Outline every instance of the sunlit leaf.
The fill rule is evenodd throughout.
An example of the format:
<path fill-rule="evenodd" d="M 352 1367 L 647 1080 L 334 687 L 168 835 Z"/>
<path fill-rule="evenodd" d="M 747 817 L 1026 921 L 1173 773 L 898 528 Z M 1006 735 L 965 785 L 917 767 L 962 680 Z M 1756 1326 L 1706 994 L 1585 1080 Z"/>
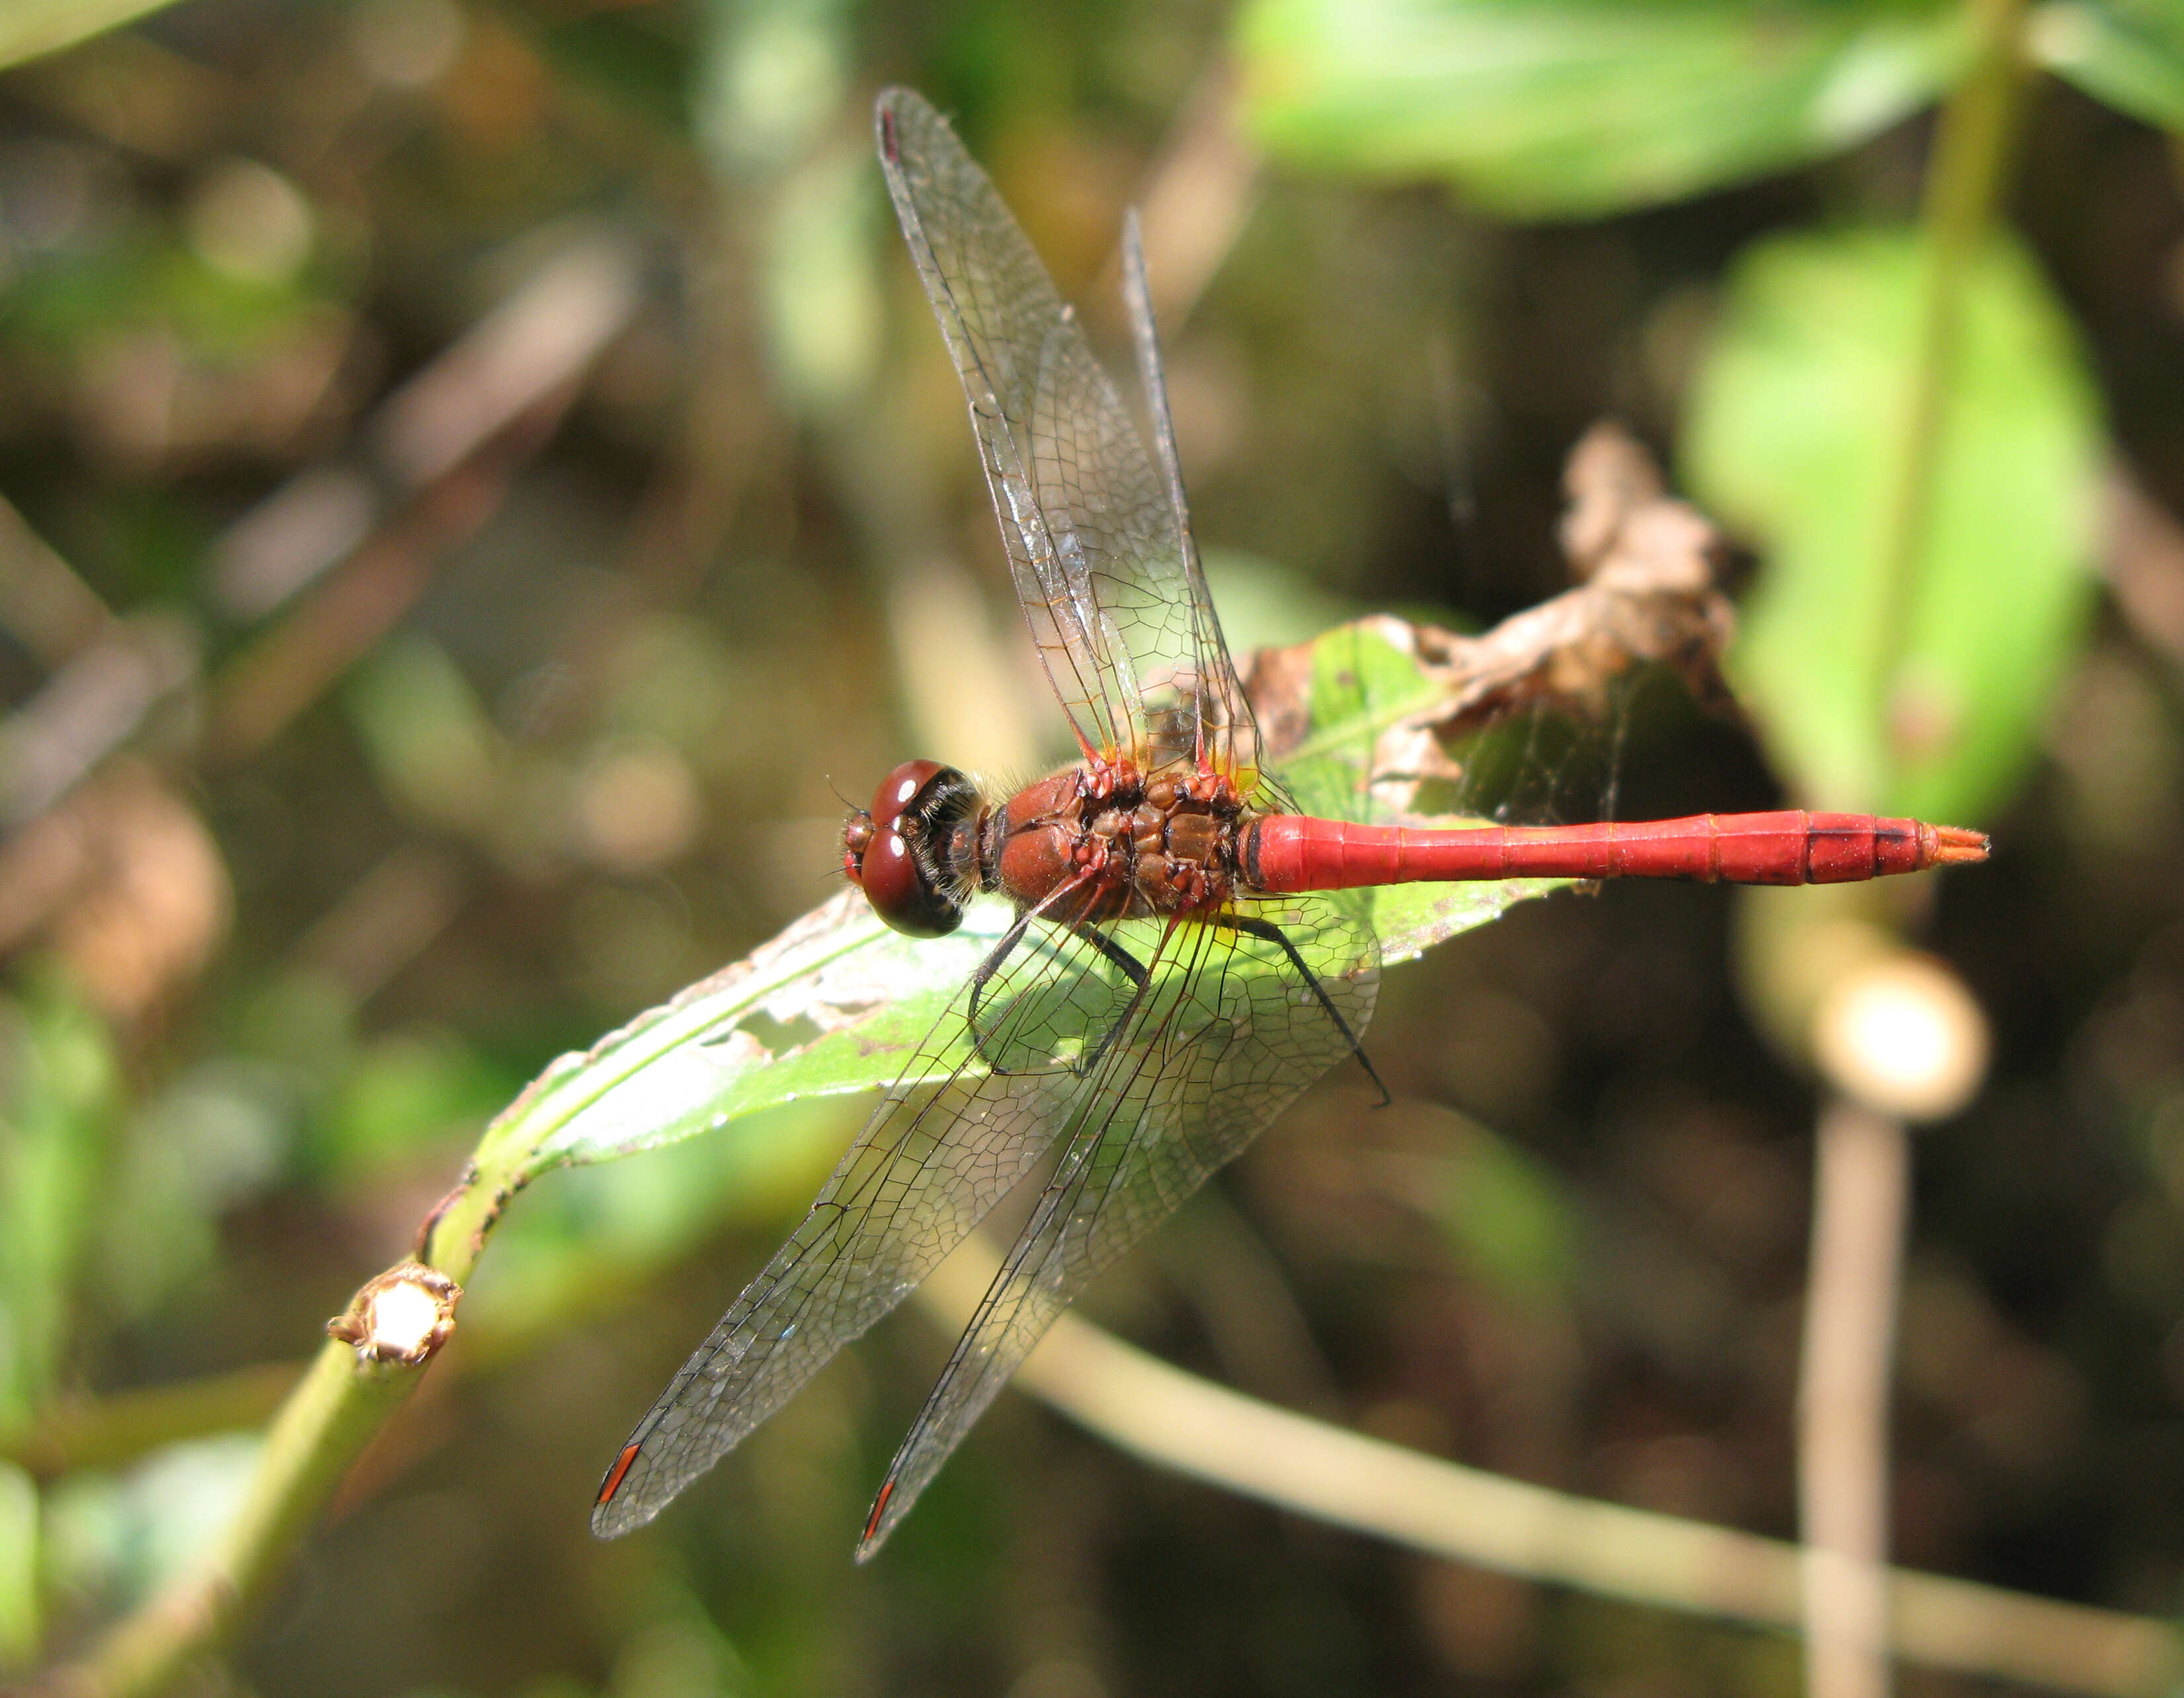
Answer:
<path fill-rule="evenodd" d="M 170 0 L 9 0 L 0 7 L 0 68 L 60 50 L 164 6 Z"/>
<path fill-rule="evenodd" d="M 2037 61 L 2093 97 L 2148 122 L 2174 130 L 2184 129 L 2184 12 L 2170 0 L 2054 0 L 2034 10 L 2028 38 Z"/>
<path fill-rule="evenodd" d="M 1827 157 L 1860 142 L 1934 98 L 1950 81 L 1964 53 L 1964 8 L 1936 0 L 1753 5 L 1747 0 L 1254 0 L 1240 21 L 1249 124 L 1268 148 L 1301 167 L 1388 176 L 1446 175 L 1484 205 L 1520 216 L 1587 215 L 1670 199 Z"/>
<path fill-rule="evenodd" d="M 1962 334 L 1920 552 L 1910 582 L 1884 582 L 1882 539 L 1908 398 L 1924 276 L 1921 252 L 1908 233 L 1869 231 L 1780 239 L 1751 251 L 1733 277 L 1725 312 L 1698 382 L 1684 446 L 1689 480 L 1701 501 L 1764 544 L 1768 556 L 1731 660 L 1734 677 L 1798 795 L 1813 804 L 1976 821 L 1999 803 L 2022 770 L 2086 607 L 2092 496 L 2101 437 L 2096 404 L 2067 320 L 2028 256 L 1998 241 L 1967 270 Z"/>
<path fill-rule="evenodd" d="M 742 1115 L 800 1098 L 869 1088 L 889 1081 L 954 990 L 967 977 L 1008 921 L 1000 903 L 975 904 L 961 930 L 945 939 L 911 940 L 882 926 L 858 892 L 846 889 L 749 956 L 604 1038 L 586 1055 L 562 1057 L 488 1136 L 488 1142 L 551 1128 L 533 1144 L 532 1171 L 625 1155 L 722 1127 Z"/>
<path fill-rule="evenodd" d="M 973 904 L 961 930 L 940 940 L 911 940 L 882 926 L 857 891 L 845 890 L 751 955 L 604 1038 L 589 1052 L 560 1060 L 489 1131 L 482 1160 L 518 1155 L 515 1165 L 526 1174 L 629 1155 L 726 1126 L 740 1116 L 797 1100 L 889 1085 L 1011 920 L 1008 906 L 997 899 Z M 1281 775 L 1311 808 L 1340 817 L 1373 818 L 1377 802 L 1365 779 L 1376 732 L 1432 707 L 1444 684 L 1368 626 L 1345 626 L 1319 640 L 1306 723 L 1290 728 L 1297 754 Z M 1418 886 L 1373 894 L 1388 960 L 1403 960 L 1561 882 L 1532 880 L 1454 886 Z"/>
<path fill-rule="evenodd" d="M 1382 945 L 1384 966 L 1393 966 L 1418 958 L 1436 944 L 1496 919 L 1515 903 L 1542 895 L 1568 882 L 1561 879 L 1526 879 L 1450 883 L 1422 883 L 1390 887 L 1373 893 L 1372 913 Z M 1423 816 L 1417 823 L 1429 828 L 1473 826 L 1479 821 L 1453 816 Z"/>

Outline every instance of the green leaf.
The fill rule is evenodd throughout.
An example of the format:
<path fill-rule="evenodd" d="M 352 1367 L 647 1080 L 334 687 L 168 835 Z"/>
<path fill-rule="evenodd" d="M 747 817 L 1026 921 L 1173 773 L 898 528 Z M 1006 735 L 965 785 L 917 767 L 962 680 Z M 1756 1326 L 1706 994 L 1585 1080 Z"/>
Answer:
<path fill-rule="evenodd" d="M 1379 821 L 1390 817 L 1390 810 L 1376 796 L 1373 784 L 1379 756 L 1379 733 L 1432 712 L 1443 685 L 1419 665 L 1416 654 L 1389 640 L 1390 623 L 1368 618 L 1340 626 L 1313 643 L 1308 727 L 1280 771 L 1282 783 L 1303 811 L 1326 817 Z M 1560 887 L 1563 880 L 1513 880 L 1390 887 L 1369 893 L 1372 921 L 1380 937 L 1384 966 L 1415 959 L 1434 944 L 1496 919 L 1507 907 Z M 1412 820 L 1424 827 L 1454 828 L 1479 822 L 1459 816 L 1424 816 Z"/>
<path fill-rule="evenodd" d="M 1965 268 L 1961 333 L 1927 509 L 1925 543 L 1909 583 L 1883 581 L 1883 544 L 1925 291 L 1923 250 L 1907 231 L 1867 231 L 1783 238 L 1756 246 L 1739 264 L 1694 396 L 1683 446 L 1686 475 L 1696 498 L 1764 544 L 1768 556 L 1730 660 L 1731 675 L 1797 793 L 1811 804 L 1962 821 L 1983 817 L 2006 796 L 2029 759 L 2048 699 L 2075 645 L 2091 594 L 2090 550 L 2101 433 L 2095 397 L 2067 317 L 2025 253 L 1998 238 Z"/>
<path fill-rule="evenodd" d="M 1252 0 L 1239 22 L 1248 122 L 1265 147 L 1300 167 L 1386 176 L 1446 175 L 1481 203 L 1516 217 L 1593 215 L 1674 198 L 1829 157 L 1859 142 L 1933 99 L 1952 81 L 1965 55 L 1964 8 L 1940 0 L 1863 0 L 1863 3 L 1752 3 L 1745 0 Z"/>
<path fill-rule="evenodd" d="M 750 955 L 604 1038 L 590 1051 L 559 1061 L 488 1134 L 488 1148 L 511 1137 L 531 1144 L 526 1172 L 616 1158 L 722 1127 L 744 1115 L 803 1098 L 872 1088 L 892 1081 L 907 1055 L 1007 925 L 1007 909 L 997 901 L 973 905 L 961 929 L 944 939 L 912 940 L 883 927 L 856 890 L 845 890 Z"/>
<path fill-rule="evenodd" d="M 845 890 L 749 956 L 610 1035 L 588 1052 L 560 1059 L 488 1131 L 479 1162 L 526 1178 L 554 1167 L 604 1161 L 673 1143 L 758 1111 L 802 1099 L 878 1088 L 890 1084 L 1011 919 L 1001 901 L 973 903 L 961 929 L 945 938 L 913 941 L 884 927 L 855 890 Z M 1446 684 L 1384 636 L 1389 621 L 1367 621 L 1329 632 L 1313 645 L 1309 698 L 1289 732 L 1296 748 L 1281 777 L 1314 811 L 1366 819 L 1385 809 L 1366 782 L 1377 732 L 1435 710 Z M 1370 894 L 1387 960 L 1401 961 L 1562 882 L 1530 880 L 1458 886 L 1418 886 Z"/>
<path fill-rule="evenodd" d="M 8 0 L 0 6 L 0 68 L 58 51 L 164 7 L 170 0 Z"/>
<path fill-rule="evenodd" d="M 1395 966 L 1418 958 L 1433 946 L 1493 921 L 1518 902 L 1543 895 L 1571 882 L 1564 879 L 1513 879 L 1502 881 L 1408 884 L 1372 892 L 1371 915 L 1381 942 L 1383 966 Z M 1452 829 L 1478 826 L 1481 821 L 1463 816 L 1426 816 L 1414 821 L 1424 827 Z"/>
<path fill-rule="evenodd" d="M 2034 10 L 2027 36 L 2035 59 L 2092 97 L 2154 125 L 2184 131 L 2184 12 L 2171 0 L 2054 0 Z"/>

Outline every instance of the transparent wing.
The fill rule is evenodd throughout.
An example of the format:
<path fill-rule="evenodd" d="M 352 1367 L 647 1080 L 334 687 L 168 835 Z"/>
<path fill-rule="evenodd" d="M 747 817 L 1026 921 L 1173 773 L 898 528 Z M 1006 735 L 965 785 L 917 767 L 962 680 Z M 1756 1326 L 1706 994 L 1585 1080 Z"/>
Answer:
<path fill-rule="evenodd" d="M 1197 758 L 1232 774 L 1256 767 L 1257 736 L 1212 611 L 1190 537 L 1134 230 L 1128 246 L 1131 303 L 1141 365 L 1167 479 L 1156 476 L 1139 436 L 1039 259 L 989 181 L 938 114 L 917 94 L 897 87 L 880 96 L 875 114 L 882 162 L 902 226 L 964 386 L 1021 603 L 1048 676 L 1088 750 L 1131 754 L 1147 766 Z"/>
<path fill-rule="evenodd" d="M 1260 733 L 1215 610 L 1190 525 L 1142 249 L 1140 222 L 1134 207 L 1125 214 L 1123 248 L 1124 293 L 1141 384 L 1168 498 L 1188 605 L 1192 659 L 1187 675 L 1177 678 L 1176 694 L 1189 697 L 1207 756 L 1249 793 L 1260 758 Z M 1156 748 L 1180 761 L 1192 758 L 1192 747 L 1167 743 Z"/>
<path fill-rule="evenodd" d="M 1347 896 L 1323 894 L 1253 904 L 1229 918 L 1274 926 L 1287 942 L 1205 922 L 1179 922 L 1161 939 L 1143 994 L 1072 1106 L 1056 1172 L 896 1456 L 858 1550 L 861 1559 L 877 1550 L 1064 1306 L 1100 1272 L 1175 1210 L 1304 1088 L 1351 1052 L 1369 1019 L 1377 992 L 1378 946 Z"/>
<path fill-rule="evenodd" d="M 1123 1019 L 1134 988 L 1129 976 L 1089 938 L 1061 927 L 1022 925 L 988 961 L 992 971 L 964 987 L 873 1113 L 794 1234 L 736 1301 L 635 1429 L 604 1484 L 591 1521 L 595 1534 L 615 1536 L 643 1524 L 783 1403 L 842 1346 L 890 1311 L 1042 1157 L 1084 1095 L 1090 1057 Z"/>

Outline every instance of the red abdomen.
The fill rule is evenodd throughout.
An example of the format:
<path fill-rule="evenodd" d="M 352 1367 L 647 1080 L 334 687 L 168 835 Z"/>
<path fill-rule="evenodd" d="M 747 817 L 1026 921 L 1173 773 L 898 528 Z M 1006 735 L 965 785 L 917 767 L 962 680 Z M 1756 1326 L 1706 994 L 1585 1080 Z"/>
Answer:
<path fill-rule="evenodd" d="M 1268 894 L 1353 888 L 1408 882 L 1449 882 L 1524 877 L 1642 877 L 1772 884 L 1848 882 L 1986 859 L 1988 840 L 1980 832 L 1900 818 L 1784 811 L 1551 827 L 1487 827 L 1448 831 L 1363 825 L 1296 816 L 1273 816 L 1257 821 L 1247 833 L 1243 864 L 1247 882 Z"/>

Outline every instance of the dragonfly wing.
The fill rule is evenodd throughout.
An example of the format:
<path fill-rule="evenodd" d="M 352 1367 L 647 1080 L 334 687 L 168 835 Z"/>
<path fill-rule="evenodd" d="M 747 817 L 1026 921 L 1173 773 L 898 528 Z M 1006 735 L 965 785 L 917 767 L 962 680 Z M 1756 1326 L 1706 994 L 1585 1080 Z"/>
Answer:
<path fill-rule="evenodd" d="M 1148 983 L 1126 1025 L 1071 1105 L 1063 1151 L 1045 1191 L 896 1456 L 858 1550 L 861 1559 L 877 1550 L 1066 1304 L 1250 1143 L 1279 1111 L 1352 1049 L 1370 1016 L 1377 989 L 1378 952 L 1370 931 L 1345 897 L 1325 894 L 1255 905 L 1249 917 L 1277 924 L 1298 955 L 1268 938 L 1198 921 L 1174 926 L 1150 960 Z M 1316 991 L 1296 967 L 1301 957 L 1318 983 Z"/>
<path fill-rule="evenodd" d="M 1206 581 L 1190 520 L 1142 248 L 1140 222 L 1134 207 L 1125 216 L 1123 253 L 1124 292 L 1139 377 L 1167 493 L 1174 543 L 1187 597 L 1189 668 L 1177 681 L 1178 692 L 1190 693 L 1206 747 L 1223 771 L 1247 775 L 1259 765 L 1260 737 L 1256 721 L 1238 676 Z"/>
<path fill-rule="evenodd" d="M 1208 758 L 1231 771 L 1224 744 L 1242 698 L 1220 638 L 1188 540 L 1178 478 L 1164 486 L 1112 384 L 1094 359 L 1079 326 L 996 190 L 944 121 L 920 96 L 899 87 L 881 95 L 876 114 L 882 159 L 898 214 L 966 390 L 1020 599 L 1050 681 L 1088 748 L 1131 754 L 1149 767 L 1199 748 L 1207 678 L 1226 678 L 1221 722 Z M 1164 430 L 1165 392 L 1154 398 Z"/>
<path fill-rule="evenodd" d="M 890 1311 L 1036 1164 L 1060 1133 L 1082 1088 L 1082 1057 L 1124 1016 L 1134 988 L 1128 976 L 1088 940 L 1067 929 L 1041 929 L 1002 955 L 978 990 L 975 1033 L 972 1023 L 973 986 L 966 985 L 865 1125 L 797 1230 L 736 1301 L 640 1422 L 609 1473 L 591 1519 L 595 1534 L 612 1537 L 642 1525 L 786 1400 L 841 1347 Z"/>

